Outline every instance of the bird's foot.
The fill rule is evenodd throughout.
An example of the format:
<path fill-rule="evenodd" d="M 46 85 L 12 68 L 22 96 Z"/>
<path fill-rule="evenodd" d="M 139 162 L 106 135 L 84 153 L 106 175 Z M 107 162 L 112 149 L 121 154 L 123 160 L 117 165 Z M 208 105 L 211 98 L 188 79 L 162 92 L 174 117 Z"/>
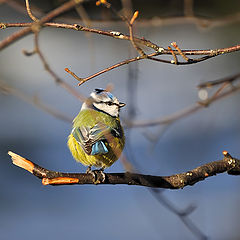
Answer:
<path fill-rule="evenodd" d="M 86 171 L 87 174 L 92 174 L 93 171 L 91 169 L 91 165 L 89 166 L 88 167 Z"/>
<path fill-rule="evenodd" d="M 105 168 L 102 168 L 98 170 L 91 170 L 91 166 L 89 166 L 86 171 L 87 174 L 91 174 L 93 177 L 93 183 L 96 184 L 104 183 L 106 179 L 106 176 L 104 172 L 103 173 L 104 169 Z"/>
<path fill-rule="evenodd" d="M 91 170 L 91 166 L 88 166 L 87 171 L 86 169 L 86 174 L 91 174 L 93 178 L 93 181 L 95 184 L 97 177 L 95 172 Z"/>
<path fill-rule="evenodd" d="M 104 172 L 104 168 L 102 168 L 98 170 L 97 170 L 99 174 L 100 172 L 101 178 L 102 183 L 104 183 L 106 179 L 106 174 Z"/>

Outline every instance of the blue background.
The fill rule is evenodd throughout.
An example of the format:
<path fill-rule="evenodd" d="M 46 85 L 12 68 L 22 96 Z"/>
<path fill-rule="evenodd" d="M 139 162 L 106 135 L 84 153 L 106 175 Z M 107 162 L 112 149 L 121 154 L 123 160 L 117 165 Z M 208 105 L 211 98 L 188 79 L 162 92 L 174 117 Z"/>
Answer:
<path fill-rule="evenodd" d="M 42 239 L 48 236 L 57 239 L 128 239 L 191 239 L 195 237 L 185 226 L 181 220 L 157 201 L 146 188 L 131 186 L 94 186 L 90 185 L 78 186 L 64 186 L 54 187 L 41 185 L 40 180 L 23 170 L 12 165 L 7 152 L 11 150 L 33 161 L 39 165 L 52 170 L 67 172 L 84 172 L 86 168 L 74 161 L 66 145 L 67 137 L 71 129 L 71 124 L 55 118 L 32 105 L 13 96 L 0 93 L 0 233 L 1 239 Z M 82 32 L 45 28 L 40 33 L 40 47 L 53 70 L 65 81 L 78 91 L 87 97 L 94 88 L 105 87 L 111 82 L 114 86 L 114 95 L 127 104 L 121 113 L 122 118 L 128 118 L 129 114 L 130 98 L 134 97 L 135 120 L 146 120 L 166 116 L 192 104 L 199 100 L 197 85 L 202 82 L 222 78 L 239 72 L 240 57 L 238 52 L 217 57 L 201 63 L 187 66 L 169 65 L 146 60 L 130 65 L 138 70 L 138 78 L 134 83 L 134 90 L 129 91 L 129 66 L 126 65 L 93 79 L 79 87 L 74 79 L 63 70 L 67 66 L 82 78 L 129 57 L 130 43 L 97 35 L 86 35 Z M 214 103 L 209 107 L 176 122 L 160 134 L 162 127 L 132 129 L 126 131 L 127 144 L 125 154 L 130 162 L 136 164 L 142 173 L 157 175 L 169 175 L 186 171 L 208 162 L 222 159 L 222 151 L 227 150 L 235 157 L 240 157 L 240 128 L 239 93 L 234 94 Z M 181 190 L 166 190 L 161 194 L 181 210 L 192 204 L 197 206 L 196 210 L 189 216 L 201 231 L 212 239 L 239 239 L 240 201 L 239 187 L 240 178 L 222 174 Z M 27 57 L 22 54 L 21 49 L 33 50 L 33 35 L 30 35 L 1 51 L 0 59 L 0 81 L 22 92 L 26 95 L 35 97 L 40 101 L 62 112 L 73 119 L 80 109 L 81 103 L 54 82 L 50 75 L 46 72 L 37 56 Z M 145 27 L 137 24 L 136 33 L 164 47 L 168 46 L 174 40 L 183 49 L 214 49 L 236 45 L 240 36 L 238 23 L 225 26 L 206 29 L 190 24 L 180 24 Z M 0 22 L 28 22 L 28 18 L 1 4 L 0 9 Z M 128 32 L 124 24 L 117 24 L 110 25 L 96 24 L 98 28 L 117 31 Z M 119 160 L 107 172 L 121 172 L 125 170 Z M 11 34 L 15 29 L 0 30 L 0 41 Z M 160 137 L 153 143 L 146 138 L 146 134 Z"/>

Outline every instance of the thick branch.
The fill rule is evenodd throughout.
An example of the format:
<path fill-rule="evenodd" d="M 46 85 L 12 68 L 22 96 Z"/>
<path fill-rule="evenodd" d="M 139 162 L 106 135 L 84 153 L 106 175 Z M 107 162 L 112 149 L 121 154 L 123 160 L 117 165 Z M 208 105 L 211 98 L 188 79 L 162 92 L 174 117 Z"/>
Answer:
<path fill-rule="evenodd" d="M 99 184 L 122 184 L 135 185 L 159 188 L 174 189 L 178 189 L 183 188 L 186 186 L 193 185 L 198 182 L 203 180 L 208 177 L 221 173 L 226 172 L 232 175 L 240 175 L 240 160 L 232 157 L 227 151 L 223 151 L 224 158 L 221 160 L 208 163 L 198 167 L 190 171 L 183 173 L 177 174 L 170 176 L 155 176 L 132 173 L 127 172 L 125 173 L 106 173 L 104 181 L 101 173 L 97 171 L 96 172 L 98 180 L 94 179 L 92 174 L 88 173 L 65 173 L 53 171 L 43 168 L 32 162 L 12 152 L 7 153 L 12 157 L 13 164 L 14 164 L 30 172 L 34 175 L 42 180 L 43 185 L 58 185 L 81 184 L 93 184 L 97 182 Z"/>

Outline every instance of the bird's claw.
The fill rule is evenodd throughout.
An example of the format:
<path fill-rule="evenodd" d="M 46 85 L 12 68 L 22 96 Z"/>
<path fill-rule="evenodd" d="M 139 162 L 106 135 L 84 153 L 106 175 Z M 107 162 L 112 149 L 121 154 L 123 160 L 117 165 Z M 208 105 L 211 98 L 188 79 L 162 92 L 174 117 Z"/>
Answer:
<path fill-rule="evenodd" d="M 93 177 L 93 183 L 96 184 L 104 183 L 106 179 L 106 176 L 104 172 L 103 171 L 104 169 L 103 168 L 98 170 L 91 170 L 91 166 L 89 166 L 86 171 L 87 174 L 91 174 Z"/>

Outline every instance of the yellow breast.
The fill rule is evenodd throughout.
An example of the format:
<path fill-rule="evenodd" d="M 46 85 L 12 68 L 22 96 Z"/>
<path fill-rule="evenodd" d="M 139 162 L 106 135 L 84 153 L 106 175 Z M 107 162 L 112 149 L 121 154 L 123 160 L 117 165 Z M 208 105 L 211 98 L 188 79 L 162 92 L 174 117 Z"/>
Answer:
<path fill-rule="evenodd" d="M 109 115 L 102 113 L 97 112 L 97 114 L 95 110 L 85 110 L 80 112 L 78 116 L 74 120 L 73 127 L 77 127 L 81 125 L 92 127 L 96 124 L 96 117 L 98 122 L 100 121 L 104 124 L 112 126 L 110 127 L 118 128 L 122 133 L 120 138 L 112 135 L 107 139 L 105 143 L 109 153 L 93 155 L 89 155 L 83 150 L 81 146 L 76 140 L 72 134 L 69 135 L 68 140 L 68 146 L 72 154 L 76 161 L 80 162 L 84 165 L 89 166 L 93 166 L 101 168 L 106 168 L 111 166 L 120 156 L 124 147 L 125 141 L 123 130 L 121 126 L 118 118 L 113 120 Z M 89 114 L 91 115 L 89 119 Z"/>

